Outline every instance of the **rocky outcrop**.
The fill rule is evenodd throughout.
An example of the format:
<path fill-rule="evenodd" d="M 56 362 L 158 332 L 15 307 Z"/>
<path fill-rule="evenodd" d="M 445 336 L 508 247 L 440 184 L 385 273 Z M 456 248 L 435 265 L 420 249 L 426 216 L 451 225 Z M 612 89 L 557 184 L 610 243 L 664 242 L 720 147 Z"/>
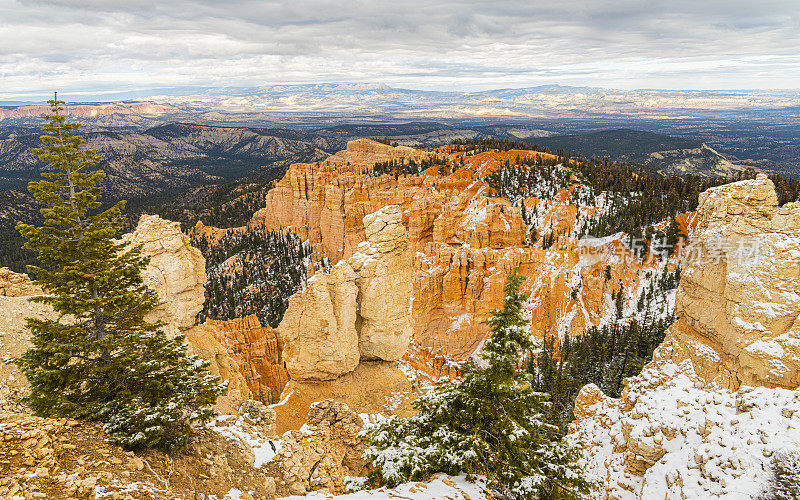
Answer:
<path fill-rule="evenodd" d="M 0 435 L 4 438 L 0 450 L 0 497 L 9 499 L 22 498 L 103 498 L 171 500 L 175 498 L 223 498 L 236 488 L 241 494 L 240 499 L 276 499 L 275 480 L 267 471 L 255 466 L 257 458 L 251 445 L 252 437 L 246 440 L 235 437 L 255 435 L 259 431 L 242 420 L 232 426 L 194 429 L 186 448 L 168 455 L 154 450 L 138 456 L 108 442 L 99 424 L 65 419 L 45 419 L 17 413 L 0 412 Z"/>
<path fill-rule="evenodd" d="M 394 160 L 407 161 L 412 160 L 418 162 L 431 154 L 424 151 L 406 146 L 393 146 L 365 138 L 348 141 L 346 149 L 335 154 L 335 158 L 344 162 L 357 162 L 370 163 L 390 161 Z"/>
<path fill-rule="evenodd" d="M 334 265 L 330 271 L 319 271 L 306 283 L 306 288 L 290 297 L 289 306 L 277 331 L 284 345 L 282 354 L 290 379 L 283 392 L 281 402 L 273 406 L 278 413 L 278 430 L 298 428 L 306 411 L 313 402 L 330 398 L 346 403 L 359 412 L 379 412 L 387 410 L 391 398 L 404 399 L 411 391 L 411 384 L 406 376 L 392 363 L 400 359 L 408 349 L 413 329 L 410 316 L 412 285 L 409 243 L 399 207 L 390 205 L 364 217 L 364 223 L 367 241 L 361 243 L 353 256 Z"/>
<path fill-rule="evenodd" d="M 416 176 L 396 177 L 390 175 L 370 176 L 375 162 L 395 161 L 402 162 L 417 161 L 433 154 L 409 147 L 394 147 L 366 139 L 348 142 L 348 148 L 321 162 L 292 164 L 284 176 L 267 195 L 265 207 L 254 214 L 249 225 L 269 229 L 290 228 L 303 239 L 312 243 L 319 252 L 335 263 L 352 255 L 366 236 L 363 220 L 364 216 L 388 205 L 398 205 L 405 209 L 414 201 L 424 197 L 427 191 L 423 188 L 424 178 Z"/>
<path fill-rule="evenodd" d="M 0 269 L 0 296 L 9 297 L 19 297 L 39 295 L 43 293 L 40 287 L 33 283 L 27 274 L 14 272 L 4 267 Z"/>
<path fill-rule="evenodd" d="M 196 355 L 201 359 L 209 361 L 209 371 L 223 380 L 228 381 L 227 392 L 237 391 L 236 399 L 241 400 L 251 399 L 252 395 L 246 380 L 240 371 L 238 362 L 233 359 L 226 347 L 222 345 L 216 335 L 214 329 L 206 325 L 197 325 L 186 331 L 186 341 L 188 345 L 188 353 Z M 233 403 L 229 405 L 234 408 L 239 405 Z M 232 408 L 228 408 L 224 413 L 230 413 Z M 223 399 L 223 403 L 228 402 Z"/>
<path fill-rule="evenodd" d="M 795 388 L 800 386 L 800 242 L 800 203 L 791 203 L 779 208 L 773 183 L 762 174 L 757 179 L 739 182 L 711 189 L 702 194 L 698 211 L 698 225 L 693 236 L 693 243 L 687 250 L 686 263 L 676 303 L 676 312 L 695 335 L 700 336 L 713 349 L 720 353 L 721 361 L 728 363 L 734 377 L 721 384 L 735 389 L 738 384 L 776 386 Z M 683 332 L 675 331 L 673 336 L 680 341 Z"/>
<path fill-rule="evenodd" d="M 413 329 L 410 314 L 410 305 L 412 293 L 411 258 L 408 241 L 399 206 L 388 206 L 363 218 L 367 241 L 359 245 L 358 250 L 348 261 L 358 277 L 358 313 L 360 320 L 358 331 L 358 343 L 361 359 L 392 361 L 400 359 L 409 347 Z"/>
<path fill-rule="evenodd" d="M 306 379 L 329 380 L 351 371 L 357 366 L 360 358 L 358 347 L 358 332 L 356 328 L 358 287 L 355 283 L 356 274 L 346 261 L 342 261 L 329 272 L 319 271 L 307 281 L 305 289 L 294 294 L 289 301 L 289 306 L 278 328 L 278 334 L 284 343 L 283 356 L 289 376 L 293 379 Z"/>
<path fill-rule="evenodd" d="M 625 500 L 659 498 L 693 499 L 698 498 L 756 498 L 768 477 L 770 457 L 785 450 L 797 450 L 800 445 L 800 393 L 786 389 L 742 386 L 736 391 L 697 387 L 701 377 L 693 371 L 690 361 L 679 365 L 654 361 L 638 376 L 628 381 L 621 400 L 608 398 L 595 386 L 585 386 L 576 400 L 576 420 L 569 434 L 583 443 L 588 472 L 596 475 L 601 482 L 591 498 Z"/>
<path fill-rule="evenodd" d="M 179 223 L 165 220 L 155 215 L 143 215 L 134 231 L 123 236 L 121 240 L 132 245 L 142 245 L 142 252 L 150 257 L 150 262 L 142 274 L 145 282 L 158 295 L 158 306 L 144 318 L 149 321 L 163 321 L 167 323 L 165 330 L 169 336 L 175 336 L 183 329 L 193 326 L 197 315 L 202 309 L 205 297 L 205 260 L 200 251 L 192 246 L 188 237 L 181 232 Z"/>
<path fill-rule="evenodd" d="M 216 244 L 226 235 L 246 232 L 247 226 L 228 228 L 218 228 L 211 226 L 207 226 L 199 219 L 196 224 L 187 231 L 188 236 L 193 239 L 206 239 L 211 244 Z"/>
<path fill-rule="evenodd" d="M 284 343 L 283 356 L 288 373 L 293 380 L 331 380 L 354 370 L 361 359 L 399 360 L 408 348 L 412 330 L 409 315 L 412 285 L 408 239 L 398 206 L 388 206 L 364 218 L 368 240 L 357 247 L 359 251 L 349 259 L 341 261 L 328 272 L 320 271 L 308 280 L 305 289 L 292 296 L 278 332 Z"/>
<path fill-rule="evenodd" d="M 276 436 L 276 412 L 259 401 L 249 399 L 240 405 L 237 410 L 237 414 L 240 418 L 244 418 L 253 425 L 260 429 L 264 436 L 271 438 Z"/>
<path fill-rule="evenodd" d="M 344 478 L 350 476 L 363 476 L 366 472 L 366 464 L 361 456 L 366 445 L 358 435 L 364 426 L 364 421 L 345 404 L 331 400 L 325 400 L 314 404 L 309 408 L 306 426 L 301 430 L 289 431 L 282 436 L 282 446 L 275 458 L 281 472 L 284 484 L 291 494 L 302 495 L 314 490 L 323 489 L 335 494 L 344 493 Z"/>
<path fill-rule="evenodd" d="M 603 478 L 593 497 L 614 499 L 752 497 L 758 495 L 768 473 L 770 456 L 784 449 L 800 449 L 800 408 L 799 376 L 800 338 L 797 318 L 800 306 L 800 202 L 778 207 L 772 182 L 761 174 L 757 179 L 729 184 L 702 193 L 693 238 L 683 257 L 684 269 L 675 304 L 679 318 L 640 375 L 625 380 L 621 399 L 608 398 L 592 385 L 584 387 L 575 402 L 576 421 L 571 428 L 571 435 L 583 441 L 589 470 Z"/>
<path fill-rule="evenodd" d="M 150 262 L 142 274 L 145 284 L 156 292 L 158 299 L 157 307 L 144 318 L 150 322 L 163 321 L 167 324 L 165 331 L 171 336 L 194 325 L 196 316 L 202 309 L 204 300 L 205 268 L 205 260 L 200 251 L 192 246 L 188 237 L 180 232 L 180 223 L 165 220 L 153 215 L 143 215 L 134 231 L 123 235 L 122 241 L 131 245 L 142 245 L 142 253 L 150 258 Z M 38 295 L 42 294 L 41 288 L 32 283 L 26 274 L 15 273 L 5 268 L 0 268 L 0 296 L 15 297 Z"/>
<path fill-rule="evenodd" d="M 226 321 L 209 320 L 203 325 L 194 326 L 196 315 L 202 308 L 205 297 L 205 260 L 199 250 L 191 246 L 189 238 L 180 232 L 180 224 L 152 216 L 144 215 L 133 233 L 125 235 L 123 239 L 135 245 L 142 244 L 142 252 L 152 257 L 143 274 L 145 281 L 158 294 L 159 302 L 158 307 L 145 318 L 151 321 L 161 320 L 168 323 L 166 330 L 171 337 L 182 331 L 186 333 L 190 352 L 210 361 L 210 370 L 228 382 L 228 392 L 221 399 L 217 410 L 232 414 L 242 401 L 255 397 L 266 403 L 275 403 L 287 379 L 280 357 L 281 347 L 273 330 L 262 327 L 255 316 Z"/>
<path fill-rule="evenodd" d="M 268 326 L 262 326 L 255 314 L 226 321 L 208 320 L 203 324 L 214 332 L 215 336 L 225 348 L 229 354 L 236 362 L 239 371 L 246 381 L 252 397 L 266 404 L 272 404 L 277 402 L 282 391 L 288 380 L 288 375 L 282 360 L 283 342 L 275 330 Z"/>

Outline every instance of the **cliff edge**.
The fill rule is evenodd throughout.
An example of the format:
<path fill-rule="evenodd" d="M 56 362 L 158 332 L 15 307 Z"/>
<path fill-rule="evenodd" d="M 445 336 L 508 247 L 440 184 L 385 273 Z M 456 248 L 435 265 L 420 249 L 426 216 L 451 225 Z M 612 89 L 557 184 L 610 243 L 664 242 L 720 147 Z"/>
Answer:
<path fill-rule="evenodd" d="M 758 495 L 766 479 L 772 456 L 786 449 L 800 449 L 800 323 L 800 202 L 779 207 L 772 182 L 760 174 L 757 179 L 733 183 L 708 190 L 701 196 L 697 225 L 683 257 L 684 270 L 675 305 L 679 319 L 670 327 L 666 337 L 640 375 L 626 380 L 621 399 L 608 398 L 594 385 L 585 386 L 577 397 L 570 435 L 584 441 L 587 466 L 602 481 L 593 498 L 639 499 L 652 498 L 747 498 Z"/>

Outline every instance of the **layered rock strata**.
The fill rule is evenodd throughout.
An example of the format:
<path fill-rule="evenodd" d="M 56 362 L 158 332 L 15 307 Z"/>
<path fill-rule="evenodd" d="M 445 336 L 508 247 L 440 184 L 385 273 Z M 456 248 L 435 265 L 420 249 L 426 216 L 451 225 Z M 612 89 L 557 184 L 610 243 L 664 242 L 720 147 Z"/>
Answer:
<path fill-rule="evenodd" d="M 239 371 L 246 381 L 252 397 L 266 404 L 272 404 L 277 402 L 282 391 L 288 380 L 288 375 L 282 360 L 283 343 L 275 330 L 268 326 L 262 326 L 255 314 L 227 321 L 207 320 L 203 325 L 212 330 L 215 336 L 226 349 L 229 354 L 236 362 Z"/>
<path fill-rule="evenodd" d="M 230 354 L 228 350 L 219 340 L 214 329 L 205 325 L 198 325 L 186 331 L 186 341 L 188 345 L 188 352 L 209 361 L 209 371 L 221 379 L 228 381 L 228 391 L 237 391 L 236 401 L 240 402 L 251 398 L 252 394 L 245 378 L 240 371 L 239 364 Z M 226 405 L 224 413 L 229 413 L 237 406 L 237 402 L 232 401 Z M 228 403 L 224 399 L 222 403 Z"/>
<path fill-rule="evenodd" d="M 800 302 L 800 202 L 778 207 L 773 184 L 762 174 L 756 179 L 727 185 L 702 193 L 693 240 L 683 256 L 684 270 L 676 301 L 679 318 L 640 375 L 626 380 L 621 399 L 608 398 L 592 385 L 584 387 L 577 399 L 571 434 L 584 442 L 588 468 L 603 480 L 593 497 L 618 499 L 756 497 L 767 479 L 771 456 L 783 451 L 800 449 L 800 395 L 798 373 L 800 354 L 800 333 L 797 320 Z"/>
<path fill-rule="evenodd" d="M 791 203 L 779 208 L 773 183 L 762 174 L 757 179 L 739 182 L 711 189 L 701 195 L 698 211 L 698 225 L 693 235 L 694 243 L 687 249 L 686 264 L 676 302 L 677 313 L 693 335 L 698 335 L 720 355 L 720 361 L 732 375 L 726 380 L 718 380 L 719 385 L 735 388 L 740 384 L 750 385 L 779 386 L 793 389 L 800 385 L 800 243 L 800 203 Z M 707 366 L 703 369 L 716 370 L 714 366 Z M 675 332 L 675 338 L 681 338 L 680 332 Z"/>

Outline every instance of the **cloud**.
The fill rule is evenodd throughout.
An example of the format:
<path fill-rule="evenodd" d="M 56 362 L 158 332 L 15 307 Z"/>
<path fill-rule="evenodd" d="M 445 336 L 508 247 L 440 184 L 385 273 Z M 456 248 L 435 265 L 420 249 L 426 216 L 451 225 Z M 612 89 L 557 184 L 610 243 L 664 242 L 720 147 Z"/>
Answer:
<path fill-rule="evenodd" d="M 795 0 L 656 1 L 652 0 L 464 1 L 305 0 L 283 1 L 194 1 L 48 0 L 32 1 L 0 0 L 0 98 L 40 93 L 55 88 L 68 92 L 92 92 L 177 86 L 241 86 L 309 82 L 376 82 L 416 88 L 473 90 L 555 83 L 630 88 L 800 88 L 800 66 L 796 52 L 800 42 L 800 11 Z"/>

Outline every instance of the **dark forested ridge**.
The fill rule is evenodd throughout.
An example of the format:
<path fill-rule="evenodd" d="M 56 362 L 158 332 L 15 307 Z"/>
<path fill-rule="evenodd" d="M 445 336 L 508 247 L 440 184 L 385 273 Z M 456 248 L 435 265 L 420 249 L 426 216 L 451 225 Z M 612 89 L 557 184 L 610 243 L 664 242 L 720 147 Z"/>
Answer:
<path fill-rule="evenodd" d="M 230 181 L 247 176 L 278 161 L 291 158 L 295 161 L 316 161 L 335 151 L 329 141 L 316 135 L 293 130 L 203 126 L 191 124 L 176 123 L 139 131 L 98 131 L 84 134 L 88 148 L 96 149 L 101 160 L 98 166 L 106 172 L 105 187 L 107 196 L 119 198 L 138 198 L 197 185 Z M 0 135 L 0 189 L 13 189 L 24 190 L 28 181 L 37 180 L 43 166 L 28 150 L 39 143 L 38 130 L 22 129 L 13 134 Z"/>
<path fill-rule="evenodd" d="M 314 134 L 296 130 L 217 127 L 178 123 L 165 125 L 142 131 L 100 131 L 85 134 L 90 148 L 96 148 L 101 159 L 99 167 L 106 172 L 103 203 L 107 206 L 120 199 L 127 199 L 127 218 L 123 231 L 129 231 L 137 224 L 140 213 L 154 213 L 169 219 L 180 221 L 186 230 L 202 218 L 206 223 L 224 227 L 244 224 L 274 181 L 281 178 L 291 163 L 318 160 L 327 156 L 339 144 Z M 32 254 L 22 248 L 23 241 L 14 228 L 16 222 L 40 223 L 39 207 L 26 190 L 27 182 L 39 179 L 43 166 L 27 149 L 38 145 L 39 132 L 35 128 L 0 127 L 0 264 L 22 273 L 32 261 Z"/>

